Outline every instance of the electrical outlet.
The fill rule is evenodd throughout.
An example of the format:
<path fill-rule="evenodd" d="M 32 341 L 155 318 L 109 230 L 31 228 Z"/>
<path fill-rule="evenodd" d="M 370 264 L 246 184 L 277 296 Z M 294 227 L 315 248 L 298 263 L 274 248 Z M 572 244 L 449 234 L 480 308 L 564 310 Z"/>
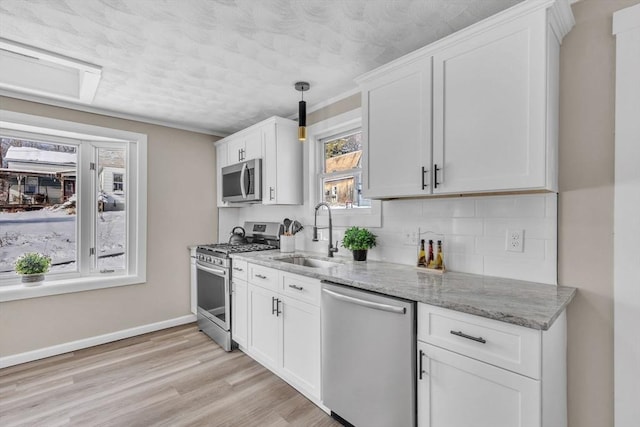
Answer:
<path fill-rule="evenodd" d="M 508 229 L 506 239 L 506 251 L 515 252 L 523 252 L 524 248 L 524 230 L 520 229 Z"/>
<path fill-rule="evenodd" d="M 408 229 L 403 229 L 402 233 L 403 241 L 404 245 L 408 245 L 415 246 L 418 244 L 419 235 L 418 230 L 410 229 L 406 228 Z"/>

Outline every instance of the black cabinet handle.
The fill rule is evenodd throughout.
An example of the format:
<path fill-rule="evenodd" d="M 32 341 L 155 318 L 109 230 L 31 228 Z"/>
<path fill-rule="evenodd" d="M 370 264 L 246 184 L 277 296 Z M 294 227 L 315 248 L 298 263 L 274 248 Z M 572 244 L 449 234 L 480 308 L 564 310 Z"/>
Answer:
<path fill-rule="evenodd" d="M 273 200 L 274 198 L 274 194 L 273 196 L 274 190 L 274 188 L 273 187 L 269 187 L 270 189 L 270 200 Z"/>
<path fill-rule="evenodd" d="M 267 279 L 267 276 L 266 276 L 259 274 L 255 274 L 255 277 L 262 279 Z"/>
<path fill-rule="evenodd" d="M 437 188 L 439 183 L 438 181 L 438 177 L 437 175 L 439 170 L 441 170 L 441 168 L 438 168 L 437 164 L 434 164 L 434 188 Z"/>
<path fill-rule="evenodd" d="M 425 356 L 425 354 L 421 349 L 419 352 L 419 380 L 421 380 L 423 379 L 423 375 L 425 372 L 423 369 L 423 356 Z"/>
<path fill-rule="evenodd" d="M 275 306 L 276 298 L 274 297 L 272 297 L 272 315 L 275 314 L 276 314 L 276 310 Z"/>
<path fill-rule="evenodd" d="M 421 180 L 422 190 L 429 186 L 427 185 L 429 184 L 425 183 L 425 176 L 427 172 L 428 174 L 428 170 L 423 166 L 421 169 L 422 173 L 421 174 Z"/>
<path fill-rule="evenodd" d="M 280 299 L 276 299 L 276 317 L 283 313 L 282 312 L 280 309 L 280 304 L 281 300 Z"/>
<path fill-rule="evenodd" d="M 291 288 L 292 288 L 296 290 L 301 291 L 304 289 L 302 286 L 298 286 L 293 284 L 288 285 L 290 289 Z"/>
<path fill-rule="evenodd" d="M 450 333 L 457 336 L 471 340 L 484 344 L 486 343 L 486 340 L 481 337 L 476 337 L 468 335 L 460 331 L 457 331 L 451 330 Z"/>

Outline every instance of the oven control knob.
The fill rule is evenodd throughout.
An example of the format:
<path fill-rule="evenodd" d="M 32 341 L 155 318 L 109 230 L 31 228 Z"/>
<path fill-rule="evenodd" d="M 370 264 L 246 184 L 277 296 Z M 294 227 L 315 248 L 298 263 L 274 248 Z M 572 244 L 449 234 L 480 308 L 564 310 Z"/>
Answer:
<path fill-rule="evenodd" d="M 207 259 L 208 262 L 212 262 L 212 257 L 209 256 Z"/>

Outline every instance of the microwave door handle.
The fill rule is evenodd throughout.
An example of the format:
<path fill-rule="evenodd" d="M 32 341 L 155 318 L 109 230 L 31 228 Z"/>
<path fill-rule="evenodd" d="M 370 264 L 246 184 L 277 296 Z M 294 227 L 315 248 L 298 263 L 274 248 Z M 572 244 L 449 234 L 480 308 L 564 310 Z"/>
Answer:
<path fill-rule="evenodd" d="M 240 177 L 240 183 L 242 195 L 242 198 L 245 199 L 247 198 L 247 192 L 246 192 L 244 183 L 245 175 L 247 171 L 247 165 L 245 162 L 242 166 Z"/>

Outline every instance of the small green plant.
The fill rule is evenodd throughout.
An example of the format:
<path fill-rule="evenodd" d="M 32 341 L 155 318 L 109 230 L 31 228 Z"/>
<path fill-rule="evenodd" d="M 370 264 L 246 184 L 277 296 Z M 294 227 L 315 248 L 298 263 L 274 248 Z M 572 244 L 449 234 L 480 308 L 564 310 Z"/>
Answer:
<path fill-rule="evenodd" d="M 376 246 L 376 235 L 372 234 L 370 231 L 365 228 L 353 227 L 349 227 L 345 232 L 342 242 L 342 246 L 350 250 L 366 250 L 372 248 Z"/>
<path fill-rule="evenodd" d="M 41 274 L 45 273 L 49 270 L 51 263 L 51 257 L 38 253 L 32 252 L 23 254 L 15 261 L 15 271 L 19 274 Z"/>

